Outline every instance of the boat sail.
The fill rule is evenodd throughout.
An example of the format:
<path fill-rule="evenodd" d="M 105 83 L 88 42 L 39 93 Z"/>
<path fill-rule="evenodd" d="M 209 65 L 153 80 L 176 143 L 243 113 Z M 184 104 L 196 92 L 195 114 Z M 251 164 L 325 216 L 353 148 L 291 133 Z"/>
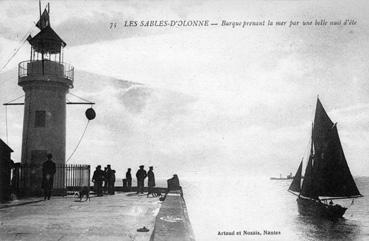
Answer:
<path fill-rule="evenodd" d="M 349 168 L 340 142 L 336 124 L 332 122 L 323 107 L 319 99 L 317 99 L 317 103 L 312 131 L 310 153 L 306 167 L 303 181 L 301 185 L 302 161 L 288 190 L 298 196 L 298 206 L 300 214 L 325 216 L 331 218 L 335 218 L 342 217 L 347 208 L 337 205 L 322 203 L 322 200 L 342 199 L 362 197 L 354 181 Z"/>
<path fill-rule="evenodd" d="M 301 192 L 301 181 L 302 167 L 303 161 L 301 161 L 301 162 L 298 169 L 292 182 L 289 188 L 290 191 L 295 192 Z"/>

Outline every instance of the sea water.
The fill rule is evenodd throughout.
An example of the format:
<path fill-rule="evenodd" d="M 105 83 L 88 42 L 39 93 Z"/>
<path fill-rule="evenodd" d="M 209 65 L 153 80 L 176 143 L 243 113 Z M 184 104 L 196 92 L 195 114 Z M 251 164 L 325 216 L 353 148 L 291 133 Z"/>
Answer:
<path fill-rule="evenodd" d="M 369 177 L 360 177 L 355 179 L 360 192 L 365 196 L 354 200 L 340 201 L 345 206 L 350 208 L 345 212 L 344 219 L 335 222 L 322 219 L 302 216 L 298 214 L 296 196 L 286 192 L 292 180 L 270 180 L 266 177 L 204 177 L 200 178 L 180 179 L 182 185 L 191 223 L 197 241 L 226 240 L 330 240 L 334 241 L 343 240 L 360 240 L 365 241 L 369 240 Z"/>

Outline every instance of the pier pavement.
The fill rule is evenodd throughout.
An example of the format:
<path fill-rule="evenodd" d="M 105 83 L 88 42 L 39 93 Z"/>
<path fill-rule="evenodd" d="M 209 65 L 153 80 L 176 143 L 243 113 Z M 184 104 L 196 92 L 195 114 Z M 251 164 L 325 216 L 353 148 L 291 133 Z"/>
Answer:
<path fill-rule="evenodd" d="M 30 198 L 12 202 L 7 204 L 0 204 L 0 240 L 8 241 L 19 240 L 36 241 L 56 240 L 60 241 L 75 240 L 110 240 L 145 241 L 150 239 L 161 204 L 158 198 L 147 198 L 146 195 L 137 195 L 134 193 L 119 193 L 115 195 L 106 195 L 102 197 L 91 196 L 91 200 L 80 202 L 71 196 L 63 197 L 51 197 L 51 200 L 44 201 L 42 198 Z M 137 232 L 138 229 L 144 226 L 149 229 L 149 232 Z"/>

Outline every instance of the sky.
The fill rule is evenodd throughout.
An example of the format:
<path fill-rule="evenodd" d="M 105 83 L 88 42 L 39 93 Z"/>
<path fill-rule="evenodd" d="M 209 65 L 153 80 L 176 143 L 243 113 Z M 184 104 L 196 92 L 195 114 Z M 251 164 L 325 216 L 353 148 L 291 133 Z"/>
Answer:
<path fill-rule="evenodd" d="M 368 79 L 369 41 L 369 4 L 365 1 L 263 1 L 50 1 L 51 26 L 67 44 L 64 59 L 75 67 L 75 88 L 70 92 L 96 102 L 97 117 L 89 126 L 85 137 L 70 163 L 109 164 L 116 168 L 118 176 L 123 176 L 126 168 L 136 168 L 139 164 L 152 165 L 159 176 L 168 177 L 174 173 L 188 177 L 241 175 L 274 176 L 295 172 L 301 159 L 307 152 L 316 99 L 318 95 L 333 121 L 337 122 L 343 148 L 353 176 L 368 176 L 369 110 Z M 0 66 L 3 66 L 28 32 L 34 36 L 39 30 L 33 26 L 38 18 L 38 1 L 0 1 Z M 22 90 L 17 85 L 17 62 L 29 59 L 30 48 L 27 42 L 0 74 L 0 98 L 3 103 L 22 95 Z M 67 122 L 67 158 L 72 152 L 85 126 L 84 107 L 68 107 Z M 220 25 L 202 28 L 186 27 L 123 27 L 123 21 L 168 20 L 209 20 Z M 12 107 L 7 109 L 8 119 L 9 143 L 14 150 L 13 159 L 19 162 L 22 125 L 22 108 Z M 233 28 L 220 26 L 223 21 L 286 21 L 287 26 Z M 302 26 L 302 21 L 342 21 L 340 26 Z M 0 111 L 0 138 L 6 139 L 4 111 Z M 288 27 L 290 20 L 299 21 L 300 26 Z M 356 21 L 356 25 L 342 25 L 346 19 Z M 116 28 L 110 29 L 110 23 L 118 23 Z"/>

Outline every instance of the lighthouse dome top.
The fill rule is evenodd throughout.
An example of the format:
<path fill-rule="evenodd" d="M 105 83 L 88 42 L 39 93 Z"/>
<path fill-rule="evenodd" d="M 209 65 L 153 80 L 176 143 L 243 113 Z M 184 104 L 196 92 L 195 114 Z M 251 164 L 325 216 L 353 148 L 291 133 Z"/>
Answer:
<path fill-rule="evenodd" d="M 35 52 L 53 54 L 57 54 L 61 52 L 62 48 L 66 46 L 66 44 L 51 27 L 50 22 L 50 15 L 49 17 L 50 10 L 50 6 L 48 3 L 47 6 L 41 15 L 41 5 L 40 8 L 40 18 L 36 25 L 41 31 L 33 37 L 30 34 L 27 39 L 30 44 Z"/>
<path fill-rule="evenodd" d="M 48 27 L 43 28 L 38 34 L 33 37 L 29 36 L 27 40 L 31 45 L 35 51 L 42 53 L 48 53 L 53 54 L 60 53 L 62 48 L 66 46 L 66 44 L 49 25 Z"/>

